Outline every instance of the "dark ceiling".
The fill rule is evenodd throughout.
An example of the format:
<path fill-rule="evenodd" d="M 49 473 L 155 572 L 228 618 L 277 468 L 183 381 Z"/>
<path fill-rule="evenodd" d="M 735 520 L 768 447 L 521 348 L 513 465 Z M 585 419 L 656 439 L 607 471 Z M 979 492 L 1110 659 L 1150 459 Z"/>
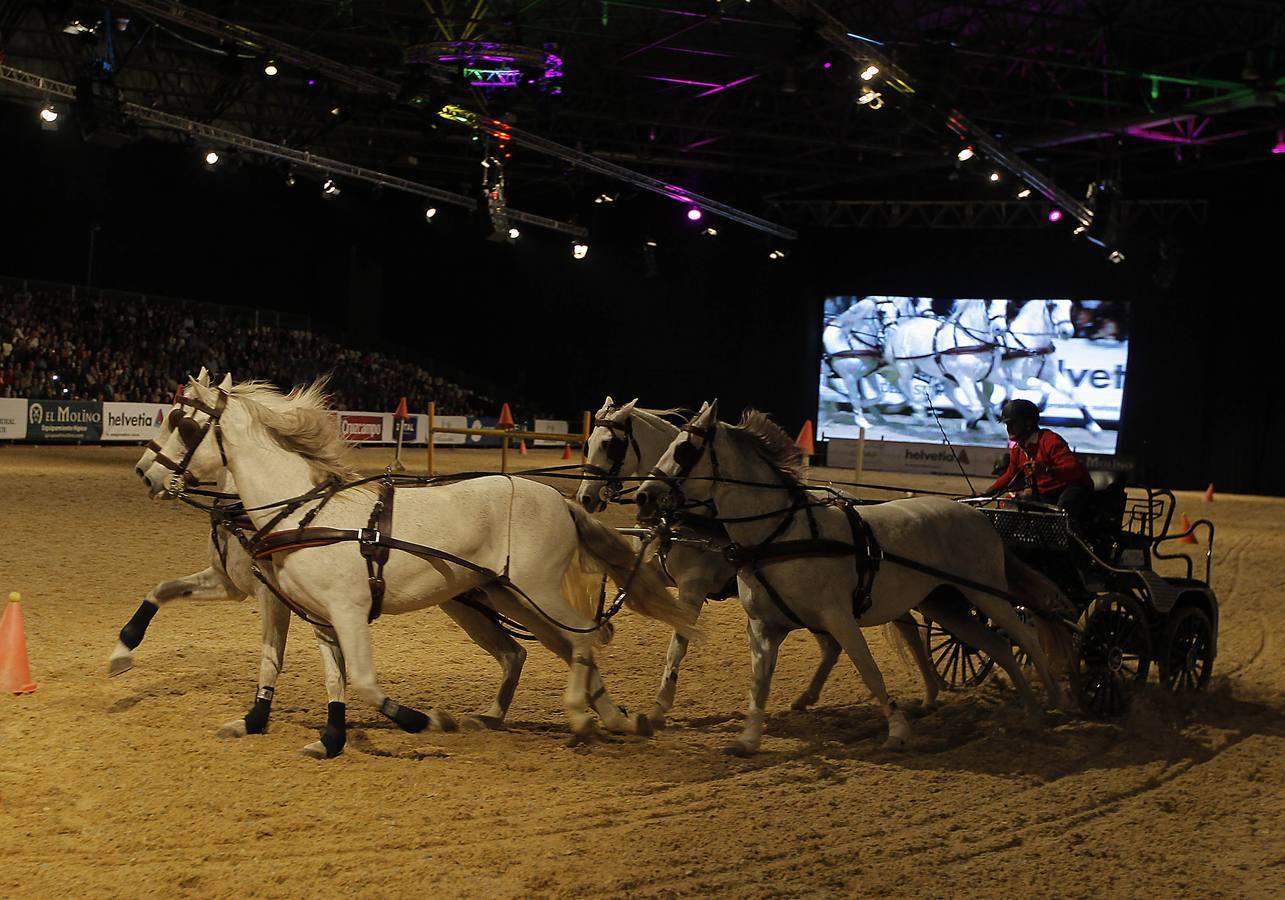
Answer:
<path fill-rule="evenodd" d="M 478 194 L 484 153 L 512 152 L 506 167 L 511 205 L 562 220 L 580 218 L 601 192 L 672 211 L 675 205 L 573 163 L 578 151 L 789 226 L 843 223 L 842 213 L 888 199 L 944 208 L 959 202 L 1013 201 L 1020 184 L 1007 172 L 993 185 L 987 159 L 955 160 L 964 142 L 945 123 L 958 110 L 1067 192 L 1081 198 L 1089 181 L 1112 179 L 1129 199 L 1200 198 L 1203 175 L 1232 166 L 1278 173 L 1285 156 L 1270 153 L 1285 125 L 1284 4 L 1277 2 L 1083 2 L 1079 0 L 811 2 L 680 0 L 297 0 L 97 3 L 0 1 L 0 45 L 6 66 L 69 83 L 104 68 L 129 102 L 454 192 Z M 458 66 L 407 66 L 404 52 L 414 44 L 466 40 L 516 44 L 560 57 L 564 72 L 556 95 L 529 66 L 517 88 L 471 88 Z M 505 146 L 434 114 L 445 103 L 455 103 L 562 146 L 571 154 Z M 883 109 L 858 104 L 862 48 L 895 60 L 915 91 L 903 94 L 875 76 Z M 828 13 L 854 34 L 846 51 L 824 38 L 818 24 Z M 47 98 L 10 80 L 0 80 L 0 97 L 37 106 Z M 217 18 L 217 25 L 184 23 L 191 11 Z M 264 75 L 268 59 L 278 62 L 279 75 Z M 77 21 L 87 33 L 65 33 Z"/>

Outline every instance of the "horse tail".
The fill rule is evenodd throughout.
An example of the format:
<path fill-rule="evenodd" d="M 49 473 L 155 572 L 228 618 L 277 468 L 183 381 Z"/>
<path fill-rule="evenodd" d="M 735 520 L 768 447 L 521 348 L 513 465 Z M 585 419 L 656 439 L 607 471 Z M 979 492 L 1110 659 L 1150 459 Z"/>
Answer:
<path fill-rule="evenodd" d="M 598 579 L 591 575 L 592 567 L 588 564 L 582 547 L 578 546 L 563 575 L 561 581 L 561 588 L 563 595 L 574 609 L 586 618 L 593 619 L 597 611 L 598 598 L 601 587 Z M 611 622 L 602 625 L 595 634 L 595 645 L 604 646 L 611 641 L 614 631 Z"/>
<path fill-rule="evenodd" d="M 1053 581 L 1024 562 L 1010 548 L 1005 548 L 1005 568 L 1008 591 L 1033 612 L 1034 626 L 1040 643 L 1053 669 L 1069 674 L 1073 673 L 1075 656 L 1070 631 L 1058 621 L 1074 613 L 1074 606 Z"/>
<path fill-rule="evenodd" d="M 917 672 L 918 663 L 912 657 L 900 631 L 895 621 L 889 621 L 881 627 L 886 641 L 892 646 L 903 663 L 909 667 L 914 667 Z"/>
<path fill-rule="evenodd" d="M 694 624 L 692 610 L 680 602 L 651 567 L 642 564 L 637 553 L 621 535 L 594 519 L 578 504 L 566 501 L 578 535 L 581 551 L 597 564 L 621 587 L 628 586 L 624 601 L 626 605 L 643 615 L 668 624 L 678 633 L 689 638 L 699 636 L 699 631 Z"/>

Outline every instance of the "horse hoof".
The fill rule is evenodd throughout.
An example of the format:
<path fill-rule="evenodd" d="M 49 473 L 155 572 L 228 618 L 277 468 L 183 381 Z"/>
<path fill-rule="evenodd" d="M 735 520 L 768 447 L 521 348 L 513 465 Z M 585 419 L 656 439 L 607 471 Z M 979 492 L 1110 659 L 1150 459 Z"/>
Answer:
<path fill-rule="evenodd" d="M 430 727 L 447 733 L 454 732 L 459 730 L 459 726 L 455 718 L 445 711 L 437 710 L 428 710 L 428 716 Z"/>
<path fill-rule="evenodd" d="M 738 741 L 724 747 L 722 752 L 726 755 L 742 758 L 753 756 L 756 752 L 756 748 L 747 745 Z"/>
<path fill-rule="evenodd" d="M 802 711 L 807 710 L 812 704 L 816 702 L 816 698 L 810 696 L 805 694 L 800 696 L 791 703 L 791 710 Z"/>
<path fill-rule="evenodd" d="M 230 721 L 219 728 L 215 735 L 222 739 L 245 737 L 248 733 L 246 722 L 244 718 Z"/>
<path fill-rule="evenodd" d="M 300 751 L 302 756 L 315 759 L 326 759 L 328 756 L 326 748 L 322 742 L 318 740 L 306 746 Z"/>
<path fill-rule="evenodd" d="M 648 717 L 640 713 L 633 716 L 633 735 L 644 737 L 651 737 L 654 733 L 651 721 Z"/>
<path fill-rule="evenodd" d="M 472 715 L 461 718 L 460 723 L 461 730 L 470 731 L 490 730 L 495 731 L 508 731 L 507 726 L 501 718 L 488 715 Z"/>
<path fill-rule="evenodd" d="M 654 730 L 660 730 L 667 727 L 667 712 L 659 710 L 653 710 L 647 717 L 649 723 Z"/>
<path fill-rule="evenodd" d="M 130 670 L 134 665 L 132 651 L 128 648 L 119 640 L 109 659 L 108 670 L 109 676 L 115 676 Z"/>

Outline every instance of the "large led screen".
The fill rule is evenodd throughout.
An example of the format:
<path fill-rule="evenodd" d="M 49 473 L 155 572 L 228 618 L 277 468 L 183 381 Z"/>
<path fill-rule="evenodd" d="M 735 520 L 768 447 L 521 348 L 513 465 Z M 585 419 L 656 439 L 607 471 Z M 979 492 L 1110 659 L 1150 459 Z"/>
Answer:
<path fill-rule="evenodd" d="M 1001 404 L 1015 396 L 1032 400 L 1042 409 L 1041 423 L 1058 431 L 1076 451 L 1100 454 L 1115 453 L 1128 360 L 1128 320 L 1125 306 L 1093 299 L 958 299 L 844 295 L 825 300 L 818 406 L 818 438 L 856 438 L 864 425 L 867 440 L 918 441 L 941 444 L 944 436 L 953 444 L 1003 447 L 1007 441 L 1005 429 L 998 421 Z"/>

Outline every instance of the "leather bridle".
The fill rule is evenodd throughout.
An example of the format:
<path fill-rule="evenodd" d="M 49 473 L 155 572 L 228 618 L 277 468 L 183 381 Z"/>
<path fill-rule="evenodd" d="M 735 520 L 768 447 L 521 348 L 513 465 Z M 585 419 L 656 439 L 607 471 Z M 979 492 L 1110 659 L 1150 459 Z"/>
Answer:
<path fill-rule="evenodd" d="M 588 462 L 583 463 L 584 472 L 603 481 L 598 493 L 601 500 L 608 503 L 612 502 L 620 496 L 624 489 L 620 474 L 631 448 L 637 459 L 641 461 L 641 452 L 633 431 L 633 422 L 632 417 L 627 416 L 622 423 L 603 417 L 596 418 L 593 423 L 595 427 L 605 427 L 612 436 L 607 443 L 605 448 L 610 467 L 606 469 Z"/>
<path fill-rule="evenodd" d="M 690 439 L 673 446 L 673 459 L 679 468 L 671 475 L 656 467 L 650 470 L 649 477 L 657 479 L 666 485 L 668 493 L 657 499 L 657 506 L 665 513 L 688 505 L 681 486 L 708 450 L 710 455 L 714 481 L 720 480 L 720 470 L 714 441 L 718 426 L 716 422 L 707 428 L 702 428 L 689 423 L 680 429 L 694 438 L 699 437 L 703 442 L 698 446 Z M 701 505 L 713 506 L 709 501 L 701 501 Z"/>
<path fill-rule="evenodd" d="M 165 455 L 161 446 L 153 439 L 145 446 L 155 453 L 155 462 L 170 471 L 185 484 L 198 487 L 201 483 L 188 471 L 192 458 L 211 430 L 214 432 L 222 463 L 226 468 L 227 460 L 221 430 L 221 416 L 227 407 L 228 395 L 224 390 L 218 388 L 218 397 L 214 406 L 210 406 L 198 398 L 180 394 L 167 420 L 172 432 L 176 433 L 185 450 L 182 460 L 177 462 Z M 198 422 L 193 414 L 198 411 L 205 413 L 208 418 L 204 423 Z M 184 413 L 183 407 L 190 407 L 194 413 Z"/>

